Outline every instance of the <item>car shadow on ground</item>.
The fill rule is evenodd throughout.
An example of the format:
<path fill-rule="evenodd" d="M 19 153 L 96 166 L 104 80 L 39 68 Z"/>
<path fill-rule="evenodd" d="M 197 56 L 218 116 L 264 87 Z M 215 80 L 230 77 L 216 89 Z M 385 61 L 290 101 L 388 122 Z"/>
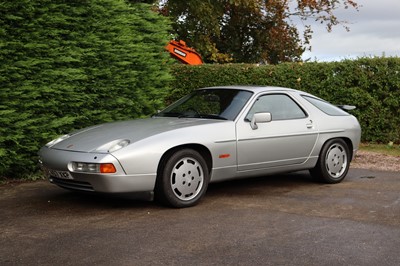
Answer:
<path fill-rule="evenodd" d="M 317 182 L 309 175 L 308 171 L 302 171 L 293 173 L 265 176 L 232 180 L 214 183 L 211 183 L 205 196 L 206 199 L 210 197 L 230 196 L 234 197 L 247 196 L 255 196 L 258 194 L 280 194 L 304 186 L 317 186 L 322 184 Z M 92 193 L 85 193 L 65 190 L 53 186 L 51 193 L 46 195 L 46 200 L 50 203 L 56 204 L 60 207 L 74 208 L 74 206 L 79 206 L 79 209 L 96 209 L 100 210 L 115 209 L 158 209 L 167 207 L 155 201 L 151 201 L 147 195 L 134 194 L 116 195 L 112 195 Z"/>
<path fill-rule="evenodd" d="M 57 189 L 57 193 L 53 193 L 50 197 L 48 197 L 49 202 L 56 203 L 65 207 L 70 207 L 79 206 L 80 209 L 95 209 L 99 210 L 118 209 L 128 209 L 135 208 L 137 209 L 153 207 L 157 207 L 158 206 L 145 197 L 141 197 L 137 195 L 113 195 L 93 193 L 88 193 L 65 190 L 60 188 L 54 188 Z"/>
<path fill-rule="evenodd" d="M 284 187 L 305 186 L 303 185 L 321 184 L 314 180 L 311 176 L 308 171 L 301 171 L 299 172 L 295 172 L 283 174 L 270 175 L 257 177 L 238 179 L 220 182 L 212 183 L 209 186 L 209 191 L 228 190 L 234 192 L 238 191 L 241 193 L 246 193 L 246 189 L 250 189 L 255 188 L 262 187 L 265 189 L 268 187 L 275 188 Z"/>

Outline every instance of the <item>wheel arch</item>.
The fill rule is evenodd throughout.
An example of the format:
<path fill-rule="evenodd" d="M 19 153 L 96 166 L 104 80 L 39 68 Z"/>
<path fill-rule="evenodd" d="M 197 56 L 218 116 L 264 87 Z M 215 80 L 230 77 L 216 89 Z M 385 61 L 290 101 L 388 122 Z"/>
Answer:
<path fill-rule="evenodd" d="M 191 149 L 196 151 L 199 152 L 206 162 L 209 174 L 211 175 L 211 170 L 213 165 L 212 161 L 212 157 L 211 153 L 208 148 L 203 145 L 199 144 L 183 144 L 185 145 L 181 145 L 173 147 L 168 150 L 162 155 L 157 168 L 157 177 L 158 177 L 163 169 L 163 168 L 168 157 L 169 157 L 174 153 L 179 150 L 184 149 Z"/>
<path fill-rule="evenodd" d="M 346 144 L 348 148 L 349 152 L 349 156 L 350 160 L 351 161 L 353 157 L 353 147 L 354 147 L 352 142 L 350 138 L 342 136 L 337 136 L 329 138 L 328 138 L 323 141 L 321 147 L 320 145 L 319 156 L 325 144 L 331 140 L 338 139 L 339 139 L 343 140 Z"/>
<path fill-rule="evenodd" d="M 350 163 L 352 159 L 353 153 L 353 144 L 350 138 L 340 136 L 336 136 L 327 139 L 323 142 L 318 159 L 317 163 L 314 168 L 309 169 L 311 175 L 315 178 L 325 183 L 333 184 L 341 182 L 346 176 L 349 169 Z M 338 143 L 342 146 L 347 150 L 348 154 L 346 154 L 346 160 L 342 160 L 341 151 L 338 156 L 335 151 L 330 153 L 330 149 L 335 145 L 333 144 Z"/>
<path fill-rule="evenodd" d="M 353 157 L 353 144 L 351 140 L 352 139 L 350 139 L 346 137 L 342 137 L 341 139 L 347 144 L 349 152 L 350 161 L 352 161 Z"/>

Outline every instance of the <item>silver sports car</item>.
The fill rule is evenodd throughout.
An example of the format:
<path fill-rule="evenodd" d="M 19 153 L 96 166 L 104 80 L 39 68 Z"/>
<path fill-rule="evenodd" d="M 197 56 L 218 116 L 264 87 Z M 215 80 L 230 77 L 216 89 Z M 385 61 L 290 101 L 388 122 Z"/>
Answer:
<path fill-rule="evenodd" d="M 148 192 L 162 202 L 174 207 L 188 207 L 197 204 L 206 192 L 209 182 L 309 169 L 312 176 L 328 183 L 338 183 L 344 179 L 349 169 L 349 165 L 359 146 L 361 130 L 357 119 L 345 111 L 351 109 L 352 105 L 338 107 L 305 92 L 286 88 L 267 87 L 229 86 L 198 89 L 150 118 L 110 123 L 89 127 L 58 138 L 45 145 L 39 152 L 41 166 L 50 182 L 67 189 L 82 191 L 108 193 L 121 193 Z"/>

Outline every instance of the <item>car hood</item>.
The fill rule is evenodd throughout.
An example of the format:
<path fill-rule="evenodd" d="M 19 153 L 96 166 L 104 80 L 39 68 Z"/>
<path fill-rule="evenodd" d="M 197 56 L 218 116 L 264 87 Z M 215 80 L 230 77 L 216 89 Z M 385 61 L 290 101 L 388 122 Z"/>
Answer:
<path fill-rule="evenodd" d="M 194 126 L 216 123 L 221 123 L 225 121 L 217 120 L 182 118 L 148 118 L 144 119 L 140 119 L 127 121 L 108 123 L 95 126 L 83 129 L 76 132 L 72 133 L 70 137 L 50 147 L 54 149 L 82 152 L 107 152 L 107 149 L 99 149 L 100 147 L 104 147 L 118 140 L 122 140 L 126 139 L 133 143 L 149 137 L 169 131 L 187 127 Z"/>

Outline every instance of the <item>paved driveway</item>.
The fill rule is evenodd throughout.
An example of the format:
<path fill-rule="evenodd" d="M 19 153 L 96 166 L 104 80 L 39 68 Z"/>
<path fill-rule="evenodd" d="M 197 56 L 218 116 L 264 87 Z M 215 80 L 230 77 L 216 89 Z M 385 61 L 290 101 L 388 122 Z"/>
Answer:
<path fill-rule="evenodd" d="M 351 169 L 348 176 L 343 183 L 332 185 L 313 183 L 306 172 L 212 184 L 200 205 L 186 209 L 168 209 L 152 202 L 83 195 L 69 192 L 43 181 L 0 187 L 0 265 L 242 265 L 400 265 L 400 173 Z"/>

